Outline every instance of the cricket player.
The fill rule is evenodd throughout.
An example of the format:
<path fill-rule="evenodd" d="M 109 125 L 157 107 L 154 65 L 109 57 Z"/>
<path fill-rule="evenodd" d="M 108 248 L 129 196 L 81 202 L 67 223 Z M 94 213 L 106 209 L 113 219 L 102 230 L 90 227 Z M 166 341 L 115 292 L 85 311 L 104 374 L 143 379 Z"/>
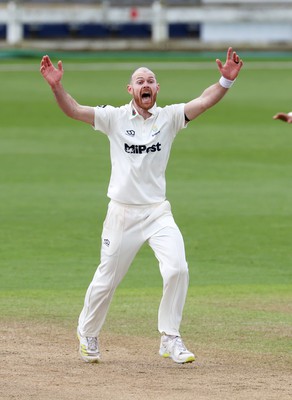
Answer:
<path fill-rule="evenodd" d="M 185 103 L 168 105 L 164 107 L 157 106 L 156 101 L 160 88 L 154 72 L 144 67 L 139 68 L 133 72 L 127 88 L 131 100 L 128 104 L 117 107 L 106 105 L 93 107 L 80 104 L 67 93 L 61 83 L 63 72 L 62 61 L 56 69 L 47 55 L 42 58 L 40 69 L 41 73 L 50 86 L 60 108 L 68 117 L 85 122 L 108 137 L 110 143 L 111 175 L 107 194 L 110 200 L 106 217 L 103 225 L 100 263 L 85 295 L 84 305 L 79 317 L 77 332 L 80 344 L 79 353 L 85 362 L 99 362 L 101 358 L 98 338 L 103 325 L 115 290 L 125 275 L 141 246 L 147 241 L 153 251 L 158 261 L 163 283 L 163 292 L 158 314 L 158 330 L 161 334 L 159 354 L 163 357 L 170 357 L 175 363 L 186 363 L 195 361 L 195 355 L 185 347 L 180 334 L 180 325 L 189 282 L 188 266 L 185 254 L 184 242 L 180 231 L 174 220 L 169 202 L 166 198 L 165 172 L 172 144 L 177 134 L 191 121 L 221 100 L 235 81 L 243 64 L 237 53 L 230 47 L 224 64 L 218 59 L 216 60 L 221 76 L 218 82 L 205 89 L 199 97 Z"/>

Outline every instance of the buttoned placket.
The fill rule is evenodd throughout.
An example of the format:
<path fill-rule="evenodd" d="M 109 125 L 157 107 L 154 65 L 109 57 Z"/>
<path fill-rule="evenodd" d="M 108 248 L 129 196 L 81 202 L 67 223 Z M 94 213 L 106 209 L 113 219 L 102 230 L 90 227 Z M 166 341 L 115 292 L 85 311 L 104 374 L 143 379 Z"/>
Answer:
<path fill-rule="evenodd" d="M 145 119 L 139 114 L 133 105 L 131 100 L 130 107 L 131 105 L 131 114 L 130 119 L 138 118 L 139 120 L 140 118 L 143 120 L 142 123 L 141 134 L 141 138 L 148 138 L 151 131 L 152 126 L 155 115 L 156 105 L 155 105 L 148 111 L 154 111 L 154 112 L 149 118 Z M 151 123 L 151 127 L 150 125 Z"/>

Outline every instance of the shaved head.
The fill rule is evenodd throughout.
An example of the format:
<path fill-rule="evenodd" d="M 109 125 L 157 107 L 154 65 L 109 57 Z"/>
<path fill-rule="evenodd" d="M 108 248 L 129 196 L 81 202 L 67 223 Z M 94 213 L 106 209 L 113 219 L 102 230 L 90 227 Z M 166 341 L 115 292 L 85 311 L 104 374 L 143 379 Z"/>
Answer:
<path fill-rule="evenodd" d="M 152 75 L 156 81 L 156 77 L 153 71 L 152 71 L 146 67 L 139 67 L 133 72 L 130 78 L 130 84 L 141 75 L 147 73 L 145 74 Z"/>

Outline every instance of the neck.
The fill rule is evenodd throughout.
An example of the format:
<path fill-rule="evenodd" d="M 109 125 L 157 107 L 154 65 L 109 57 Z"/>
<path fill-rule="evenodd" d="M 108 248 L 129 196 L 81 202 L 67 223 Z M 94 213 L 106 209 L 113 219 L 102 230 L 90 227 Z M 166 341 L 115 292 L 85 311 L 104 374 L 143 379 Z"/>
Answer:
<path fill-rule="evenodd" d="M 134 100 L 133 103 L 133 104 L 135 108 L 139 114 L 140 115 L 145 119 L 149 118 L 152 115 L 148 110 L 138 106 Z"/>

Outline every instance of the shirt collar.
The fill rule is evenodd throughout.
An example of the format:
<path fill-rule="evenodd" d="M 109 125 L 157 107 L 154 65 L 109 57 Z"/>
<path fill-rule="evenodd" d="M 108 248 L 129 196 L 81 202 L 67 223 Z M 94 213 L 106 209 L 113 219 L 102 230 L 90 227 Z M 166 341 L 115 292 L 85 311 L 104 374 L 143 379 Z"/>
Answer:
<path fill-rule="evenodd" d="M 133 104 L 133 100 L 132 99 L 130 103 L 129 103 L 131 115 L 130 118 L 131 119 L 135 118 L 138 114 L 139 115 L 138 111 L 136 109 Z M 156 103 L 155 103 L 152 108 L 147 111 L 153 115 L 155 115 L 157 112 L 157 107 Z"/>

